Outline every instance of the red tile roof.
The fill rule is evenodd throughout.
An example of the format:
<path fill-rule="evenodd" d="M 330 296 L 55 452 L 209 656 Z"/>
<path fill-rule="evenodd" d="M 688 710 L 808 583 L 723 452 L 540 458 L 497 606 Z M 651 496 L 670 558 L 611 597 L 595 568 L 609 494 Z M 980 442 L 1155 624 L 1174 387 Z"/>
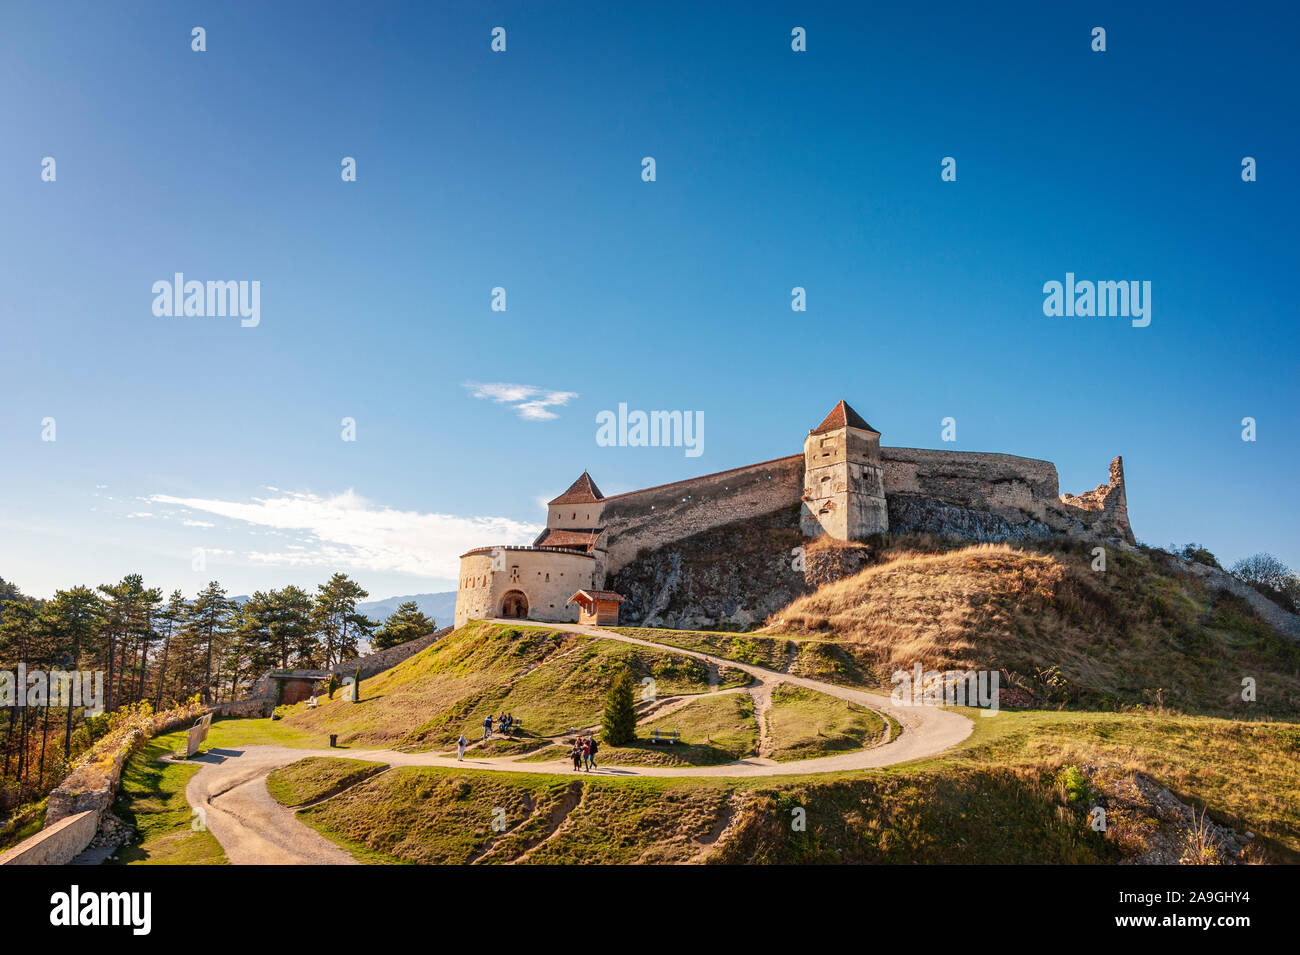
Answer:
<path fill-rule="evenodd" d="M 594 503 L 603 499 L 603 496 L 588 473 L 584 471 L 580 477 L 562 494 L 548 503 L 553 504 Z"/>
<path fill-rule="evenodd" d="M 879 434 L 866 420 L 849 406 L 842 399 L 831 411 L 817 428 L 812 430 L 810 434 L 819 434 L 848 427 L 864 430 Z"/>
<path fill-rule="evenodd" d="M 602 530 L 581 531 L 547 528 L 541 533 L 532 546 L 575 547 L 589 550 L 593 548 Z"/>

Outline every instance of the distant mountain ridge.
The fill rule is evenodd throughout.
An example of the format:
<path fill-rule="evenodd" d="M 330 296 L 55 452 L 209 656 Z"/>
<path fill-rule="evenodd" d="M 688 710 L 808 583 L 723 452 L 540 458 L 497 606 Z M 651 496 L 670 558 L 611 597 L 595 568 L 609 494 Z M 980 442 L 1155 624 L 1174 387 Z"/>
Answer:
<path fill-rule="evenodd" d="M 397 596 L 379 600 L 357 603 L 357 611 L 382 623 L 394 612 L 401 603 L 414 601 L 422 612 L 436 621 L 439 627 L 450 625 L 454 616 L 456 597 L 456 591 Z"/>
<path fill-rule="evenodd" d="M 414 601 L 422 612 L 433 619 L 439 627 L 450 625 L 453 620 L 456 600 L 456 591 L 398 596 L 377 600 L 361 602 L 357 604 L 357 611 L 381 624 L 394 613 L 400 604 L 409 601 Z M 249 595 L 239 595 L 229 598 L 236 604 L 241 606 L 250 599 Z"/>

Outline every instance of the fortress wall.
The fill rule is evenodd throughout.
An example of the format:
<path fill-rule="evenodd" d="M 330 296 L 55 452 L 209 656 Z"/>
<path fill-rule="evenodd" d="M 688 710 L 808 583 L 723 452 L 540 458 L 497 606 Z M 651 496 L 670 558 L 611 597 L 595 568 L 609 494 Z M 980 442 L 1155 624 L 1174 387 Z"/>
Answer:
<path fill-rule="evenodd" d="M 962 506 L 1022 511 L 1042 519 L 1047 508 L 1059 506 L 1059 481 L 1055 466 L 1050 462 L 996 453 L 965 452 L 881 447 L 886 495 L 911 494 Z"/>
<path fill-rule="evenodd" d="M 597 562 L 592 556 L 566 551 L 504 547 L 500 549 L 499 570 L 493 570 L 493 555 L 491 551 L 472 553 L 462 557 L 454 626 L 459 627 L 469 620 L 500 616 L 502 600 L 509 591 L 516 590 L 523 592 L 528 602 L 528 619 L 547 622 L 577 622 L 579 610 L 566 602 L 577 590 L 592 587 L 597 573 Z"/>
<path fill-rule="evenodd" d="M 604 499 L 603 521 L 607 531 L 607 570 L 610 574 L 633 560 L 642 549 L 655 549 L 699 532 L 738 520 L 769 513 L 800 503 L 804 484 L 804 454 L 796 455 Z"/>
<path fill-rule="evenodd" d="M 578 608 L 565 602 L 579 589 L 592 587 L 597 562 L 590 556 L 570 552 L 556 551 L 505 550 L 506 570 L 497 572 L 494 589 L 499 607 L 501 598 L 510 590 L 522 590 L 529 602 L 529 619 L 550 622 L 578 622 Z M 518 566 L 517 580 L 511 581 L 511 571 Z"/>
<path fill-rule="evenodd" d="M 492 592 L 492 556 L 488 553 L 467 554 L 461 558 L 454 626 L 460 627 L 470 619 L 482 619 L 495 615 Z"/>

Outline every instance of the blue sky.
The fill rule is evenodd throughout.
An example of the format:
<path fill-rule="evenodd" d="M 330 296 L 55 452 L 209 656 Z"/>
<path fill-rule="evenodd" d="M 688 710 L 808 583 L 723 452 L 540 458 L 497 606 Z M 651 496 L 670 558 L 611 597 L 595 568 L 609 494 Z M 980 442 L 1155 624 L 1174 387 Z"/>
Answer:
<path fill-rule="evenodd" d="M 5 347 L 0 386 L 0 574 L 35 595 L 142 571 L 152 584 L 189 591 L 216 577 L 237 593 L 351 572 L 376 596 L 451 588 L 464 546 L 529 539 L 550 498 L 587 467 L 607 494 L 792 453 L 835 401 L 846 397 L 894 446 L 941 447 L 940 419 L 957 418 L 957 449 L 1009 452 L 1056 461 L 1064 492 L 1102 483 L 1111 456 L 1124 454 L 1133 529 L 1147 543 L 1201 541 L 1227 562 L 1263 549 L 1299 566 L 1297 346 L 1297 13 L 1283 5 L 1006 4 L 996 13 L 971 5 L 620 4 L 10 3 L 0 8 L 0 319 Z M 597 447 L 595 415 L 618 406 L 703 411 L 706 445 L 697 459 L 676 448 Z M 1066 276 L 1152 282 L 1152 321 L 1044 316 L 1042 284 Z M 261 320 L 155 317 L 152 284 L 178 271 L 191 279 L 260 281 Z M 535 386 L 541 416 L 476 395 L 470 383 Z M 1242 156 L 1257 158 L 1258 182 L 1241 181 Z M 940 181 L 942 157 L 957 158 L 957 182 Z M 342 157 L 356 157 L 358 181 L 340 181 Z M 808 311 L 791 312 L 792 287 L 807 288 Z M 1107 29 L 1107 52 L 1090 50 L 1092 27 Z M 507 29 L 506 53 L 489 50 L 494 26 Z M 807 52 L 790 50 L 794 26 L 807 28 Z M 191 51 L 192 27 L 206 28 L 207 52 Z M 1240 440 L 1244 416 L 1257 419 L 1258 441 Z M 641 181 L 643 156 L 656 158 L 656 182 Z M 357 441 L 340 440 L 342 418 L 355 418 Z M 506 312 L 489 308 L 495 286 L 507 291 Z M 45 156 L 57 160 L 55 182 L 40 180 Z M 44 418 L 55 418 L 56 441 L 42 441 Z"/>

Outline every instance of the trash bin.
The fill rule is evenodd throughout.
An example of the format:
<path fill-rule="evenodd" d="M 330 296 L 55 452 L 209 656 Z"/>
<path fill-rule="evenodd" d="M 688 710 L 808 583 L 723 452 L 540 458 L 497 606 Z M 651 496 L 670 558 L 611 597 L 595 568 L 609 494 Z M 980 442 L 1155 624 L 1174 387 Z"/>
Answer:
<path fill-rule="evenodd" d="M 337 748 L 337 734 L 330 734 L 329 739 L 329 744 L 330 748 Z"/>

